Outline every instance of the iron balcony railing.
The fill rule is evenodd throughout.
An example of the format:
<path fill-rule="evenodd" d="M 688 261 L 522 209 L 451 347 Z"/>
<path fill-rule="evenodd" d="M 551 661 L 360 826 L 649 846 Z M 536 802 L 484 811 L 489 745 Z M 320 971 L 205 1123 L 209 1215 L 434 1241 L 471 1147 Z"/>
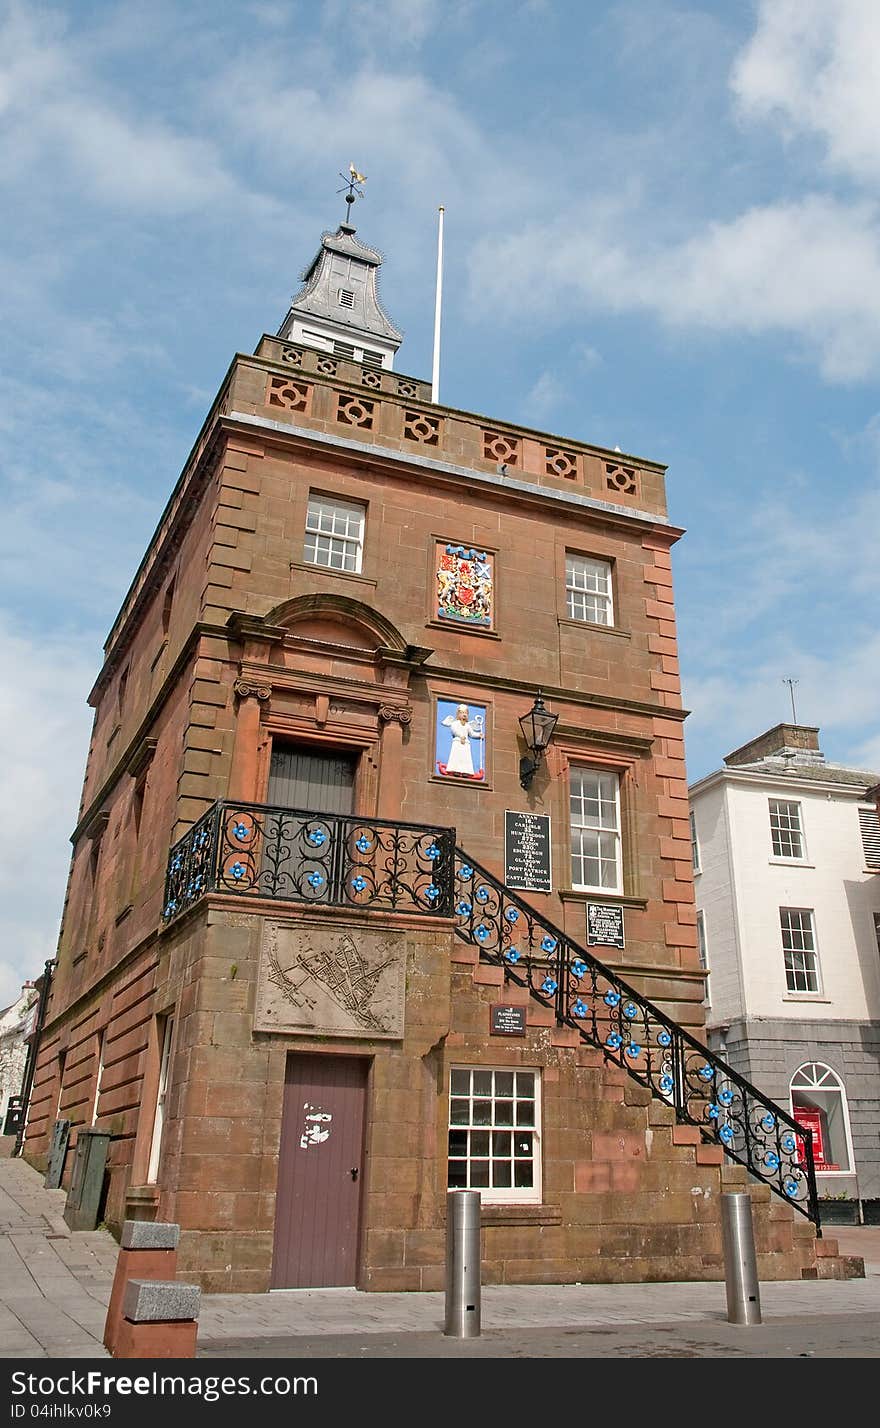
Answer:
<path fill-rule="evenodd" d="M 169 924 L 210 892 L 313 904 L 381 909 L 447 916 L 452 915 L 455 831 L 420 825 L 220 800 L 171 848 L 166 876 L 163 918 Z"/>
<path fill-rule="evenodd" d="M 527 989 L 533 998 L 554 1010 L 557 1023 L 576 1029 L 584 1041 L 674 1109 L 678 1121 L 698 1127 L 704 1142 L 720 1145 L 728 1157 L 742 1165 L 821 1229 L 811 1138 L 791 1116 L 604 964 L 456 847 L 454 919 L 457 936 L 479 948 L 481 961 L 503 967 L 505 979 Z"/>
<path fill-rule="evenodd" d="M 532 998 L 554 1011 L 556 1023 L 576 1029 L 583 1041 L 673 1109 L 678 1121 L 697 1127 L 704 1142 L 716 1145 L 821 1229 L 812 1142 L 790 1114 L 768 1098 L 718 1056 L 455 845 L 453 829 L 220 800 L 171 848 L 165 886 L 164 921 L 170 924 L 211 892 L 320 905 L 426 914 L 451 918 L 457 937 L 478 948 L 481 961 L 501 967 L 506 980 L 527 989 Z"/>

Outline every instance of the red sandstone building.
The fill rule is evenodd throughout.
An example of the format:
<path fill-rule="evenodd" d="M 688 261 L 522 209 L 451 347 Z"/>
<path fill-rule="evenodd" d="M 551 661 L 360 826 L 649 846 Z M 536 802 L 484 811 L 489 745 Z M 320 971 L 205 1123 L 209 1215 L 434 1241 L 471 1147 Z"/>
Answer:
<path fill-rule="evenodd" d="M 110 1132 L 105 1220 L 149 1217 L 181 1223 L 180 1271 L 212 1291 L 345 1283 L 378 1290 L 442 1286 L 447 1187 L 482 1188 L 486 1279 L 549 1281 L 720 1277 L 719 1189 L 754 1172 L 761 1274 L 794 1277 L 816 1257 L 809 1178 L 781 1114 L 732 1080 L 702 1046 L 704 979 L 697 953 L 670 552 L 681 533 L 667 521 L 662 465 L 432 404 L 428 385 L 392 370 L 400 338 L 376 299 L 377 255 L 346 224 L 327 236 L 279 333 L 233 361 L 110 633 L 91 699 L 95 714 L 54 981 L 37 1061 L 24 1153 L 43 1164 L 56 1119 Z M 547 752 L 530 750 L 522 729 L 539 694 L 556 721 Z"/>

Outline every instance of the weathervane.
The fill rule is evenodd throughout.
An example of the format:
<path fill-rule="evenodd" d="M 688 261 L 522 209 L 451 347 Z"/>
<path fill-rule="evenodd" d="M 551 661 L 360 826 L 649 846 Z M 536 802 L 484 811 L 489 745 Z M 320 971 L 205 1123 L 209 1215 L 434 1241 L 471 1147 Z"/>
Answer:
<path fill-rule="evenodd" d="M 346 194 L 345 201 L 348 206 L 346 216 L 346 222 L 350 221 L 351 213 L 351 207 L 358 197 L 364 197 L 362 185 L 366 182 L 366 176 L 358 172 L 354 164 L 350 162 L 348 178 L 341 170 L 339 176 L 343 179 L 344 185 L 348 190 Z M 336 191 L 338 193 L 344 192 L 344 188 Z"/>
<path fill-rule="evenodd" d="M 799 682 L 799 680 L 793 678 L 783 677 L 782 682 L 788 686 L 790 695 L 792 710 L 792 719 L 794 724 L 797 725 L 797 718 L 795 702 L 794 689 Z"/>

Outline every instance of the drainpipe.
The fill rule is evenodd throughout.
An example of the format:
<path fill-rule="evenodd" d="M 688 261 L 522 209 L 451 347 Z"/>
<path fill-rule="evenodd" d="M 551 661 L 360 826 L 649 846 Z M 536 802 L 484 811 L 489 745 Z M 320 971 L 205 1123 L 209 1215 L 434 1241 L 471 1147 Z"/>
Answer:
<path fill-rule="evenodd" d="M 56 962 L 47 959 L 41 979 L 40 996 L 34 1030 L 31 1036 L 21 1090 L 21 1118 L 13 1153 L 16 1157 L 21 1155 L 25 1137 L 30 1100 L 40 1040 L 45 1020 L 52 977 Z"/>

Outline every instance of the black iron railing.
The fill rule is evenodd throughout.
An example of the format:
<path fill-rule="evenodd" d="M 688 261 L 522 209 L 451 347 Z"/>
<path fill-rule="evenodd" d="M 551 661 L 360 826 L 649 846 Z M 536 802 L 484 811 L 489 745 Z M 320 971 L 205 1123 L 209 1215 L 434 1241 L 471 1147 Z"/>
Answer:
<path fill-rule="evenodd" d="M 674 1110 L 678 1121 L 697 1127 L 705 1143 L 716 1145 L 820 1228 L 818 1199 L 811 1139 L 786 1112 L 604 964 L 455 846 L 455 830 L 220 800 L 170 849 L 163 919 L 170 924 L 210 892 L 331 906 L 423 913 L 452 918 L 456 936 L 477 947 L 482 961 L 503 967 L 504 976 L 554 1012 L 557 1023 L 576 1029 L 583 1040 Z"/>
<path fill-rule="evenodd" d="M 163 918 L 167 924 L 184 913 L 209 891 L 312 904 L 382 909 L 448 916 L 452 914 L 454 830 L 220 800 L 171 849 L 166 876 Z"/>
<path fill-rule="evenodd" d="M 527 989 L 533 998 L 554 1010 L 557 1023 L 577 1029 L 583 1039 L 675 1110 L 677 1120 L 698 1127 L 705 1142 L 720 1145 L 727 1154 L 819 1226 L 818 1200 L 811 1140 L 792 1117 L 621 978 L 456 847 L 454 919 L 457 936 L 479 948 L 481 960 L 501 966 L 506 979 Z"/>

